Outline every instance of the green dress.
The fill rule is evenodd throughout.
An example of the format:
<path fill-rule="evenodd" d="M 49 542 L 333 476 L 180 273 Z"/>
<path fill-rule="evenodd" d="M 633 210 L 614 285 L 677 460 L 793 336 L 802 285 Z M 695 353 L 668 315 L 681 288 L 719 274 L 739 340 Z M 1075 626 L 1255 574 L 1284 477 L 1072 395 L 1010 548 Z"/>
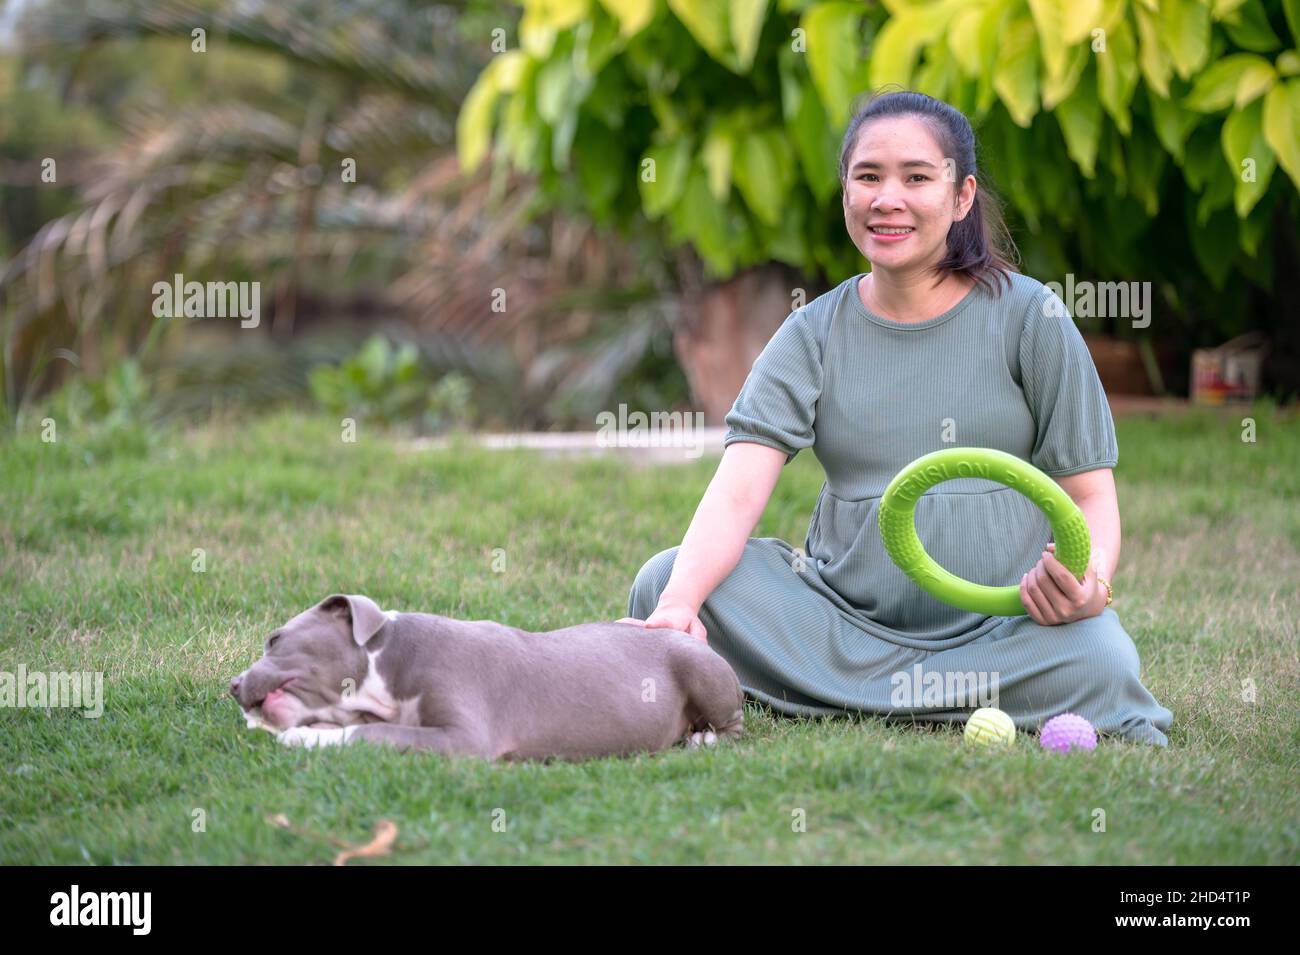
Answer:
<path fill-rule="evenodd" d="M 1069 711 L 1089 719 L 1099 732 L 1163 746 L 1173 717 L 1141 683 L 1137 650 L 1112 607 L 1093 618 L 1045 628 L 1027 616 L 991 617 L 950 607 L 925 593 L 895 566 L 883 549 L 876 521 L 880 497 L 898 470 L 926 452 L 961 446 L 995 448 L 1018 456 L 1055 477 L 1117 466 L 1118 448 L 1109 407 L 1086 345 L 1059 297 L 1036 279 L 1014 272 L 997 296 L 978 285 L 945 313 L 920 323 L 898 323 L 868 311 L 857 293 L 861 273 L 791 313 L 759 355 L 728 416 L 725 443 L 754 442 L 782 450 L 790 461 L 803 448 L 812 448 L 826 475 L 801 549 L 775 538 L 750 538 L 736 567 L 707 598 L 700 611 L 710 646 L 732 664 L 747 695 L 785 713 L 814 716 L 857 711 L 932 721 L 964 721 L 979 705 L 992 704 L 1008 713 L 1019 729 L 1036 730 L 1052 716 Z M 984 585 L 1015 585 L 1039 559 L 1051 534 L 1045 516 L 1020 492 L 981 478 L 963 478 L 938 484 L 921 495 L 914 514 L 918 533 L 929 554 L 952 573 Z M 678 548 L 672 547 L 647 560 L 630 588 L 628 615 L 649 617 L 668 579 Z"/>

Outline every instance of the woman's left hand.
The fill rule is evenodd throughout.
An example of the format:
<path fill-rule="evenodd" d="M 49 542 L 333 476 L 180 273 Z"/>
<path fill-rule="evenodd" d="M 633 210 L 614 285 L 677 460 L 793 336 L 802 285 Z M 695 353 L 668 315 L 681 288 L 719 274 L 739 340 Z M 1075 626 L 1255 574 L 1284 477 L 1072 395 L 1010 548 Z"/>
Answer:
<path fill-rule="evenodd" d="M 1047 548 L 1039 562 L 1022 579 L 1020 586 L 1021 601 L 1031 618 L 1040 625 L 1053 626 L 1099 615 L 1106 606 L 1106 590 L 1097 580 L 1095 560 L 1090 560 L 1083 581 L 1076 578 L 1054 555 L 1054 543 L 1048 543 Z"/>

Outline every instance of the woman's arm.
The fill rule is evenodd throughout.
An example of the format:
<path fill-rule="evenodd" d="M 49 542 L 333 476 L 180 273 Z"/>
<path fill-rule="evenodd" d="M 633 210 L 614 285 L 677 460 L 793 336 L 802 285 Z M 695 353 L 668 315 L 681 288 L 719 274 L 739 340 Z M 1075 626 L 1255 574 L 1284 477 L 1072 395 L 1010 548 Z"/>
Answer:
<path fill-rule="evenodd" d="M 1121 539 L 1121 528 L 1113 470 L 1109 468 L 1101 468 L 1090 471 L 1061 477 L 1055 479 L 1082 511 L 1088 525 L 1095 557 L 1093 563 L 1099 576 L 1111 582 L 1118 563 Z"/>
<path fill-rule="evenodd" d="M 1098 581 L 1099 576 L 1109 581 L 1118 561 L 1120 542 L 1120 523 L 1112 469 L 1100 468 L 1083 473 L 1054 478 L 1083 512 L 1089 529 L 1092 554 L 1083 580 L 1074 577 L 1054 556 L 1054 545 L 1048 544 L 1049 551 L 1022 579 L 1020 587 L 1022 602 L 1032 619 L 1042 625 L 1057 625 L 1099 615 L 1107 605 L 1107 590 Z"/>
<path fill-rule="evenodd" d="M 753 442 L 737 441 L 727 447 L 717 470 L 699 504 L 678 551 L 670 578 L 659 598 L 657 610 L 686 609 L 695 617 L 705 599 L 737 565 L 749 536 L 766 506 L 787 457 L 787 452 Z"/>

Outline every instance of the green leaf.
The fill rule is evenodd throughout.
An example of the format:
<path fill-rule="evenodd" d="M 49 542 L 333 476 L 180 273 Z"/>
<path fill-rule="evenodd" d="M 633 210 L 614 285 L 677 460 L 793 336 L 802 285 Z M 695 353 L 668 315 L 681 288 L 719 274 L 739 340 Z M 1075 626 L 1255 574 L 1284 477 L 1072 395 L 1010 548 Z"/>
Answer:
<path fill-rule="evenodd" d="M 778 52 L 778 72 L 782 113 L 787 123 L 792 123 L 800 110 L 803 97 L 806 93 L 802 77 L 805 73 L 801 67 L 806 66 L 806 61 L 803 55 L 795 51 L 790 43 L 781 43 Z"/>
<path fill-rule="evenodd" d="M 621 71 L 613 70 L 592 84 L 591 91 L 583 103 L 583 107 L 610 129 L 621 129 L 628 114 L 630 100 L 641 98 L 638 90 L 635 94 L 629 87 L 627 79 Z"/>
<path fill-rule="evenodd" d="M 691 160 L 692 141 L 687 138 L 680 138 L 671 142 L 658 144 L 649 148 L 642 159 L 653 159 L 654 181 L 646 182 L 639 166 L 637 178 L 644 211 L 649 218 L 657 219 L 678 202 L 684 189 Z"/>
<path fill-rule="evenodd" d="M 915 74 L 913 89 L 940 100 L 948 100 L 950 87 L 958 80 L 956 65 L 950 56 L 941 52 L 928 59 Z"/>
<path fill-rule="evenodd" d="M 656 122 L 662 134 L 669 136 L 686 135 L 687 122 L 673 97 L 654 90 L 650 88 L 647 92 L 647 98 Z"/>
<path fill-rule="evenodd" d="M 1247 0 L 1212 0 L 1211 10 L 1213 19 L 1219 21 L 1230 15 L 1240 7 Z"/>
<path fill-rule="evenodd" d="M 1262 127 L 1263 102 L 1256 100 L 1243 109 L 1230 113 L 1222 127 L 1222 142 L 1224 153 L 1233 169 L 1236 180 L 1234 192 L 1235 209 L 1239 218 L 1245 218 L 1266 190 L 1276 163 L 1276 155 L 1265 139 Z M 1246 178 L 1245 163 L 1253 160 L 1253 180 Z"/>
<path fill-rule="evenodd" d="M 766 129 L 748 134 L 741 139 L 734 156 L 736 184 L 747 204 L 764 223 L 773 226 L 779 225 L 789 202 L 794 170 L 788 142 L 780 130 Z"/>
<path fill-rule="evenodd" d="M 1254 258 L 1258 256 L 1261 241 L 1268 232 L 1273 219 L 1273 213 L 1276 207 L 1276 202 L 1265 201 L 1257 204 L 1248 216 L 1244 219 L 1239 220 L 1239 238 L 1242 249 L 1249 257 Z M 1265 283 L 1266 287 L 1272 283 Z"/>
<path fill-rule="evenodd" d="M 989 60 L 992 51 L 981 42 L 980 29 L 989 8 L 972 5 L 961 10 L 956 14 L 946 36 L 948 47 L 954 59 L 966 75 L 975 76 Z"/>
<path fill-rule="evenodd" d="M 1113 180 L 1111 192 L 1115 195 L 1122 195 L 1128 191 L 1127 168 L 1124 152 L 1124 143 L 1119 133 L 1111 125 L 1102 125 L 1102 144 L 1098 151 L 1105 161 Z"/>
<path fill-rule="evenodd" d="M 518 91 L 522 82 L 532 68 L 536 66 L 535 62 L 520 49 L 512 49 L 497 55 L 495 59 L 497 74 L 497 87 L 504 93 L 513 93 Z"/>
<path fill-rule="evenodd" d="M 667 0 L 668 6 L 705 51 L 715 60 L 734 72 L 741 72 L 740 67 L 730 43 L 730 32 L 727 6 L 717 0 Z"/>
<path fill-rule="evenodd" d="M 575 81 L 571 60 L 572 33 L 566 33 L 557 43 L 552 58 L 540 64 L 535 80 L 536 88 L 536 108 L 541 119 L 551 126 L 557 126 L 565 114 L 573 108 Z"/>
<path fill-rule="evenodd" d="M 1090 58 L 1089 47 L 1082 44 L 1076 44 L 1068 49 L 1063 73 L 1057 76 L 1050 73 L 1043 79 L 1042 90 L 1042 106 L 1045 111 L 1050 111 L 1073 92 Z"/>
<path fill-rule="evenodd" d="M 1278 161 L 1296 186 L 1300 189 L 1300 78 L 1275 85 L 1264 98 L 1262 127 L 1265 140 L 1275 152 Z"/>
<path fill-rule="evenodd" d="M 573 61 L 575 74 L 587 88 L 578 99 L 585 99 L 594 78 L 611 58 L 625 47 L 627 41 L 621 37 L 613 20 L 604 16 L 595 16 L 581 22 L 574 31 L 574 42 Z"/>
<path fill-rule="evenodd" d="M 1225 192 L 1230 200 L 1232 179 L 1231 170 L 1226 170 L 1226 161 L 1223 155 L 1220 143 L 1221 128 L 1208 123 L 1193 129 L 1188 137 L 1183 164 L 1183 175 L 1191 189 L 1196 192 L 1202 192 L 1212 180 L 1219 178 L 1226 179 L 1229 187 Z"/>
<path fill-rule="evenodd" d="M 998 53 L 999 38 L 1013 8 L 1010 0 L 991 0 L 979 25 L 977 43 L 982 64 L 976 73 L 974 113 L 971 118 L 973 122 L 980 122 L 997 100 L 993 84 L 994 68 Z M 951 28 L 949 34 L 951 39 L 953 32 Z"/>
<path fill-rule="evenodd" d="M 1169 53 L 1176 71 L 1183 80 L 1188 79 L 1203 67 L 1209 52 L 1210 30 L 1210 7 L 1202 0 L 1162 0 L 1160 7 L 1160 21 Z"/>
<path fill-rule="evenodd" d="M 469 172 L 477 168 L 486 154 L 490 145 L 495 107 L 501 93 L 499 85 L 499 75 L 503 58 L 510 54 L 501 54 L 491 60 L 484 69 L 467 94 L 457 118 L 457 147 L 459 164 L 462 171 Z"/>
<path fill-rule="evenodd" d="M 1236 98 L 1242 77 L 1249 69 L 1263 67 L 1272 75 L 1272 68 L 1268 61 L 1258 55 L 1249 53 L 1240 53 L 1228 56 L 1217 62 L 1200 74 L 1188 95 L 1183 99 L 1183 105 L 1187 108 L 1205 113 L 1216 112 L 1228 108 Z"/>
<path fill-rule="evenodd" d="M 1059 131 L 1059 122 L 1051 122 L 1044 116 L 1044 121 L 1035 124 L 1027 137 L 1017 133 L 1014 141 L 1023 143 L 1017 149 L 1027 154 L 1025 174 L 1031 178 L 1036 197 L 1042 207 L 1053 211 L 1061 223 L 1061 228 L 1069 230 L 1077 201 L 1077 178 L 1070 169 L 1070 175 L 1041 175 L 1042 168 L 1065 169 L 1069 163 L 1068 150 L 1063 156 L 1062 135 Z"/>
<path fill-rule="evenodd" d="M 1101 103 L 1121 131 L 1127 136 L 1131 130 L 1129 104 L 1136 89 L 1139 70 L 1137 59 L 1137 47 L 1132 28 L 1126 19 L 1119 19 L 1115 27 L 1107 33 L 1105 50 L 1096 52 L 1098 93 Z"/>
<path fill-rule="evenodd" d="M 991 71 L 997 48 L 997 29 L 1009 5 L 1003 0 L 992 0 L 981 5 L 974 4 L 960 8 L 955 15 L 947 32 L 947 42 L 954 58 L 966 76 L 977 76 L 987 70 Z"/>
<path fill-rule="evenodd" d="M 1157 140 L 1149 135 L 1129 136 L 1126 141 L 1128 147 L 1127 166 L 1129 192 L 1142 203 L 1147 218 L 1154 218 L 1159 210 L 1159 184 L 1167 159 L 1167 155 Z"/>
<path fill-rule="evenodd" d="M 630 38 L 641 32 L 652 21 L 656 8 L 656 0 L 600 0 L 601 3 L 618 22 L 620 35 L 626 38 Z"/>
<path fill-rule="evenodd" d="M 1283 45 L 1269 23 L 1267 15 L 1260 0 L 1246 0 L 1246 2 L 1221 19 L 1229 36 L 1235 45 L 1241 48 L 1257 52 L 1269 52 Z"/>
<path fill-rule="evenodd" d="M 1079 64 L 1080 42 L 1097 22 L 1102 11 L 1102 0 L 1029 0 L 1028 4 L 1038 33 L 1041 54 L 1046 72 L 1043 99 L 1044 109 L 1049 109 L 1070 94 L 1074 86 L 1067 78 L 1072 74 L 1076 79 L 1081 68 Z"/>
<path fill-rule="evenodd" d="M 1300 46 L 1300 0 L 1283 0 L 1282 4 L 1286 21 L 1288 25 L 1294 46 Z"/>
<path fill-rule="evenodd" d="M 526 53 L 540 60 L 550 58 L 556 39 L 571 27 L 591 17 L 591 0 L 524 0 L 525 11 L 519 23 L 520 45 Z"/>
<path fill-rule="evenodd" d="M 760 226 L 760 236 L 771 258 L 804 269 L 809 263 L 810 254 L 806 236 L 806 218 L 807 212 L 804 204 L 800 202 L 791 202 L 785 209 L 780 223 L 774 228 Z"/>
<path fill-rule="evenodd" d="M 804 177 L 818 202 L 823 204 L 836 193 L 839 187 L 838 164 L 839 139 L 827 117 L 821 101 L 811 87 L 805 87 L 792 126 L 793 138 Z"/>
<path fill-rule="evenodd" d="M 850 105 L 857 90 L 860 26 L 864 11 L 860 4 L 847 2 L 818 3 L 801 17 L 801 25 L 806 35 L 808 68 L 814 85 L 832 122 L 840 129 L 848 122 Z"/>
<path fill-rule="evenodd" d="M 1000 56 L 994 70 L 993 85 L 1016 125 L 1028 128 L 1039 107 L 1038 64 L 1037 38 L 1033 22 L 1027 18 L 1018 18 L 1004 31 Z"/>
<path fill-rule="evenodd" d="M 886 22 L 871 47 L 869 75 L 871 87 L 876 88 L 896 83 L 906 88 L 912 86 L 912 76 L 920 50 L 940 36 L 948 22 L 953 3 L 940 2 L 932 5 L 906 8 Z"/>
<path fill-rule="evenodd" d="M 1103 0 L 1101 12 L 1092 28 L 1101 28 L 1106 34 L 1110 34 L 1122 23 L 1127 23 L 1126 15 L 1129 5 L 1129 0 Z"/>
<path fill-rule="evenodd" d="M 1038 35 L 1040 54 L 1048 76 L 1059 76 L 1064 72 L 1067 43 L 1063 34 L 1064 4 L 1059 0 L 1028 0 L 1028 4 Z"/>
<path fill-rule="evenodd" d="M 365 343 L 355 359 L 356 366 L 363 375 L 363 380 L 368 384 L 374 385 L 380 383 L 384 380 L 391 353 L 390 345 L 386 339 L 377 335 L 372 335 Z"/>
<path fill-rule="evenodd" d="M 523 5 L 526 9 L 526 15 L 531 17 L 533 23 L 561 31 L 581 22 L 590 16 L 590 0 L 524 0 Z"/>
<path fill-rule="evenodd" d="M 591 122 L 584 124 L 583 133 L 579 138 L 579 162 L 575 163 L 577 173 L 590 215 L 598 222 L 606 221 L 611 215 L 616 198 L 623 186 L 622 173 L 627 167 L 627 161 L 621 149 L 619 137 L 600 123 Z"/>
<path fill-rule="evenodd" d="M 1251 64 L 1243 72 L 1239 80 L 1234 101 L 1234 108 L 1240 109 L 1264 94 L 1273 86 L 1277 79 L 1277 75 L 1272 65 L 1266 61 L 1261 60 L 1259 64 Z"/>
<path fill-rule="evenodd" d="M 1204 192 L 1200 196 L 1196 205 L 1198 223 L 1204 226 L 1215 211 L 1231 207 L 1235 185 L 1235 177 L 1232 170 L 1226 164 L 1221 149 L 1213 152 L 1214 160 L 1209 173 Z"/>
<path fill-rule="evenodd" d="M 1102 111 L 1095 87 L 1092 83 L 1085 82 L 1078 85 L 1073 94 L 1058 105 L 1054 113 L 1064 136 L 1069 154 L 1086 178 L 1093 178 L 1102 122 Z"/>
<path fill-rule="evenodd" d="M 1294 50 L 1287 50 L 1280 54 L 1275 62 L 1275 67 L 1280 76 L 1286 77 L 1294 76 L 1300 74 L 1300 53 Z"/>
<path fill-rule="evenodd" d="M 1196 126 L 1200 120 L 1199 114 L 1185 109 L 1176 102 L 1162 97 L 1151 87 L 1147 85 L 1146 90 L 1152 117 L 1152 121 L 1157 137 L 1169 154 L 1173 155 L 1180 166 L 1184 164 L 1184 146 L 1190 133 Z"/>
<path fill-rule="evenodd" d="M 728 200 L 731 181 L 732 160 L 735 144 L 735 135 L 728 117 L 722 117 L 715 120 L 706 137 L 701 150 L 701 159 L 707 172 L 710 191 L 717 202 L 724 203 Z"/>
<path fill-rule="evenodd" d="M 733 244 L 730 240 L 726 208 L 714 200 L 707 183 L 704 169 L 692 164 L 682 197 L 669 213 L 672 230 L 670 237 L 673 242 L 691 241 L 709 271 L 715 276 L 729 273 L 733 266 L 734 259 Z"/>
<path fill-rule="evenodd" d="M 536 173 L 542 168 L 539 158 L 542 140 L 546 133 L 546 127 L 536 112 L 535 93 L 535 80 L 538 62 L 527 56 L 522 56 L 523 68 L 520 72 L 517 92 L 510 97 L 503 114 L 501 135 L 503 150 L 516 168 L 524 171 Z"/>
<path fill-rule="evenodd" d="M 565 113 L 551 131 L 551 163 L 555 170 L 562 171 L 568 171 L 571 148 L 576 132 L 579 112 L 575 109 Z"/>
<path fill-rule="evenodd" d="M 1137 4 L 1134 8 L 1139 40 L 1139 66 L 1149 86 L 1165 99 L 1170 98 L 1169 83 L 1172 68 L 1168 52 L 1163 43 L 1160 25 L 1157 21 L 1155 15 L 1142 6 Z"/>
<path fill-rule="evenodd" d="M 1238 220 L 1230 211 L 1221 210 L 1206 222 L 1192 222 L 1193 213 L 1190 202 L 1187 206 L 1187 228 L 1194 256 L 1201 269 L 1209 278 L 1215 289 L 1222 290 L 1238 247 Z"/>
<path fill-rule="evenodd" d="M 1030 159 L 1024 146 L 1024 135 L 1020 129 L 1012 127 L 1001 111 L 995 111 L 980 131 L 986 149 L 997 158 L 996 168 L 1000 168 L 1000 181 L 1005 184 L 1005 193 L 1010 201 L 1021 213 L 1032 231 L 1036 233 L 1040 230 L 1041 207 L 1029 167 Z"/>
<path fill-rule="evenodd" d="M 1092 31 L 1101 21 L 1105 4 L 1100 0 L 1056 0 L 1063 10 L 1063 34 L 1066 44 L 1077 44 L 1090 35 Z"/>
<path fill-rule="evenodd" d="M 731 41 L 741 68 L 747 72 L 751 68 L 758 45 L 766 15 L 767 0 L 730 0 L 730 27 Z"/>

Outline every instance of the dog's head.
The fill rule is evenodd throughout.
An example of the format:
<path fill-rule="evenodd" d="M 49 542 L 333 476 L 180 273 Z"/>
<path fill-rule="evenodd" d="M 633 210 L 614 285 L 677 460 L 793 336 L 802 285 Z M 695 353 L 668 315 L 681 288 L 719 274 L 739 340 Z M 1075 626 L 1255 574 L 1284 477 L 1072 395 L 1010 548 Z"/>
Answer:
<path fill-rule="evenodd" d="M 388 718 L 391 714 L 374 712 L 375 703 L 362 689 L 370 668 L 366 645 L 390 620 L 369 597 L 335 594 L 276 629 L 266 639 L 263 658 L 230 682 L 230 691 L 242 709 L 250 727 L 262 727 L 275 732 L 297 726 L 321 725 L 334 726 L 354 725 Z"/>

